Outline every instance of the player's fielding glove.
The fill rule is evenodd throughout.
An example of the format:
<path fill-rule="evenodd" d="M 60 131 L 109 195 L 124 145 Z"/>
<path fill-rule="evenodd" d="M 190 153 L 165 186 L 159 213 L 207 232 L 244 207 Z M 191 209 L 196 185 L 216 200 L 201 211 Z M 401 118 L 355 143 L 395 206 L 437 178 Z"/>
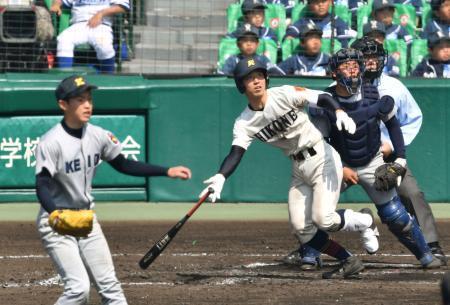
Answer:
<path fill-rule="evenodd" d="M 94 214 L 93 210 L 74 210 L 64 209 L 62 210 L 56 210 L 52 212 L 49 216 L 49 224 L 53 229 L 53 230 L 62 235 L 70 235 L 76 237 L 86 237 L 92 231 Z"/>
<path fill-rule="evenodd" d="M 401 183 L 401 181 L 404 176 L 406 172 L 406 167 L 405 169 L 406 161 L 403 159 L 398 158 L 395 162 L 386 163 L 378 167 L 375 172 L 375 179 L 374 186 L 376 190 L 381 191 L 388 191 L 394 187 L 398 187 Z"/>

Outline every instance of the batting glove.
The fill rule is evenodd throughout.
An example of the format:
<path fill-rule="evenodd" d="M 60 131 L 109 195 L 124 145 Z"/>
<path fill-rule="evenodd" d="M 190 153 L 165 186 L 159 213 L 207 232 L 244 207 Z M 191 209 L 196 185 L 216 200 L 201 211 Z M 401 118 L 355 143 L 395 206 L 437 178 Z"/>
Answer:
<path fill-rule="evenodd" d="M 356 125 L 352 118 L 349 117 L 346 112 L 342 111 L 343 110 L 340 110 L 336 111 L 336 124 L 339 131 L 343 130 L 342 129 L 342 128 L 351 134 L 354 134 L 356 130 Z"/>
<path fill-rule="evenodd" d="M 211 188 L 215 191 L 209 195 L 208 198 L 210 201 L 214 203 L 217 199 L 220 199 L 220 195 L 225 181 L 227 179 L 221 174 L 217 174 L 202 182 L 209 185 L 200 193 L 199 197 L 201 197 L 207 193 L 210 187 Z"/>

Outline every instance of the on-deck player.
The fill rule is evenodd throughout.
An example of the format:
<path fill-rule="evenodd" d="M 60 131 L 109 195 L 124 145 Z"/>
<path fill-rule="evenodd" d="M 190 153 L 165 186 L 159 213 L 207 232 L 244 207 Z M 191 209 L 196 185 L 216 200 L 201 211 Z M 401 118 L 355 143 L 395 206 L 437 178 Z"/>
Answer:
<path fill-rule="evenodd" d="M 71 76 L 61 81 L 55 92 L 58 105 L 64 114 L 63 120 L 43 135 L 36 151 L 36 192 L 41 205 L 37 220 L 38 229 L 43 244 L 64 284 L 64 291 L 56 303 L 61 305 L 72 304 L 87 304 L 91 280 L 102 298 L 102 304 L 127 304 L 120 284 L 116 276 L 109 248 L 95 215 L 90 226 L 91 232 L 85 237 L 75 237 L 71 235 L 79 235 L 76 230 L 67 234 L 60 234 L 62 220 L 72 218 L 75 225 L 84 221 L 85 215 L 91 215 L 94 207 L 94 199 L 91 193 L 91 186 L 95 171 L 101 160 L 106 161 L 118 171 L 125 174 L 136 176 L 167 176 L 173 178 L 189 179 L 192 175 L 188 168 L 181 166 L 167 168 L 126 159 L 121 152 L 121 144 L 112 133 L 89 123 L 93 108 L 91 91 L 96 88 L 80 76 Z"/>
<path fill-rule="evenodd" d="M 113 15 L 127 12 L 130 8 L 129 0 L 54 0 L 51 7 L 50 11 L 61 15 L 61 6 L 71 9 L 71 13 L 70 26 L 57 36 L 57 58 L 58 66 L 62 68 L 72 67 L 74 59 L 74 48 L 79 45 L 87 43 L 95 49 L 99 63 L 99 71 L 105 73 L 110 73 L 114 72 L 115 51 L 113 45 L 112 17 Z"/>
<path fill-rule="evenodd" d="M 342 176 L 342 164 L 338 154 L 323 138 L 319 131 L 312 125 L 304 108 L 310 103 L 329 108 L 336 116 L 336 124 L 343 133 L 354 133 L 354 123 L 329 94 L 300 87 L 284 86 L 267 89 L 269 80 L 266 67 L 255 58 L 249 57 L 239 61 L 234 73 L 236 85 L 239 91 L 247 96 L 249 104 L 235 121 L 231 151 L 224 160 L 217 174 L 205 181 L 208 185 L 200 196 L 206 193 L 210 186 L 216 191 L 208 197 L 213 201 L 219 199 L 225 181 L 236 169 L 243 155 L 254 139 L 270 144 L 281 149 L 292 161 L 292 179 L 288 202 L 290 222 L 299 241 L 340 260 L 341 264 L 337 269 L 323 274 L 324 278 L 338 277 L 351 277 L 364 269 L 362 262 L 340 245 L 329 238 L 328 233 L 341 230 L 348 231 L 360 231 L 364 237 L 363 243 L 366 248 L 378 248 L 378 241 L 373 229 L 374 220 L 372 215 L 349 210 L 335 210 L 338 201 Z"/>

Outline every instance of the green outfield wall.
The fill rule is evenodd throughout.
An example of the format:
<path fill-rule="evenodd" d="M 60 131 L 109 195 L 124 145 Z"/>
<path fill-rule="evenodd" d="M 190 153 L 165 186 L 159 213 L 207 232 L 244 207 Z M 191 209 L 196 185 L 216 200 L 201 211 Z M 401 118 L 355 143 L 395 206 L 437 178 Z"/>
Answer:
<path fill-rule="evenodd" d="M 191 201 L 196 199 L 203 186 L 202 181 L 215 173 L 230 147 L 234 119 L 246 105 L 244 97 L 237 92 L 233 80 L 223 77 L 206 77 L 175 79 L 147 79 L 137 76 L 94 76 L 86 77 L 100 88 L 94 94 L 94 117 L 92 122 L 110 130 L 124 145 L 124 151 L 128 157 L 166 166 L 187 165 L 193 170 L 193 178 L 189 181 L 177 181 L 161 177 L 148 179 L 129 177 L 117 173 L 107 164 L 101 164 L 94 182 L 96 200 L 141 200 L 166 202 Z M 62 118 L 54 97 L 54 88 L 65 75 L 27 74 L 0 74 L 0 202 L 13 201 L 35 201 L 34 186 L 34 158 L 33 151 L 42 134 Z M 450 162 L 449 158 L 450 80 L 404 79 L 405 83 L 419 104 L 424 114 L 424 120 L 421 131 L 407 151 L 409 163 L 428 199 L 433 202 L 450 202 L 449 184 Z M 240 166 L 226 184 L 221 197 L 224 202 L 286 202 L 290 176 L 290 161 L 274 148 L 254 142 L 244 157 Z M 294 78 L 273 78 L 270 85 L 294 84 L 322 90 L 330 83 L 330 79 Z M 341 202 L 367 202 L 368 198 L 359 187 L 353 187 L 341 196 Z"/>

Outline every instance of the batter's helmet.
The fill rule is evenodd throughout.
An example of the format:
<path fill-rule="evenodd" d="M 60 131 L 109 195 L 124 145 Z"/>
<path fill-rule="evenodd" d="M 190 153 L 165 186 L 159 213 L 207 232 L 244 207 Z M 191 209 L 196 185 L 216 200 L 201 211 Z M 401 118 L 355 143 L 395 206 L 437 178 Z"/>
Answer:
<path fill-rule="evenodd" d="M 239 61 L 239 62 L 235 68 L 234 73 L 234 78 L 236 86 L 241 94 L 245 93 L 245 87 L 243 81 L 246 76 L 255 71 L 260 71 L 264 74 L 266 81 L 266 87 L 268 86 L 269 80 L 268 73 L 265 65 L 261 61 L 256 58 L 251 56 L 252 57 L 247 57 Z"/>
<path fill-rule="evenodd" d="M 343 48 L 336 52 L 330 59 L 329 63 L 330 71 L 335 73 L 335 77 L 334 78 L 342 85 L 346 87 L 347 92 L 351 94 L 355 94 L 362 82 L 362 75 L 364 72 L 364 63 L 363 54 L 358 50 L 351 48 Z M 349 61 L 356 61 L 359 66 L 359 72 L 357 77 L 347 77 L 341 73 L 338 69 L 340 65 Z"/>
<path fill-rule="evenodd" d="M 351 45 L 351 47 L 362 52 L 362 53 L 365 58 L 370 57 L 377 57 L 377 70 L 365 70 L 364 75 L 363 75 L 365 79 L 372 80 L 379 77 L 382 73 L 387 59 L 387 52 L 384 48 L 383 44 L 379 43 L 373 38 L 365 36 L 354 41 Z"/>

